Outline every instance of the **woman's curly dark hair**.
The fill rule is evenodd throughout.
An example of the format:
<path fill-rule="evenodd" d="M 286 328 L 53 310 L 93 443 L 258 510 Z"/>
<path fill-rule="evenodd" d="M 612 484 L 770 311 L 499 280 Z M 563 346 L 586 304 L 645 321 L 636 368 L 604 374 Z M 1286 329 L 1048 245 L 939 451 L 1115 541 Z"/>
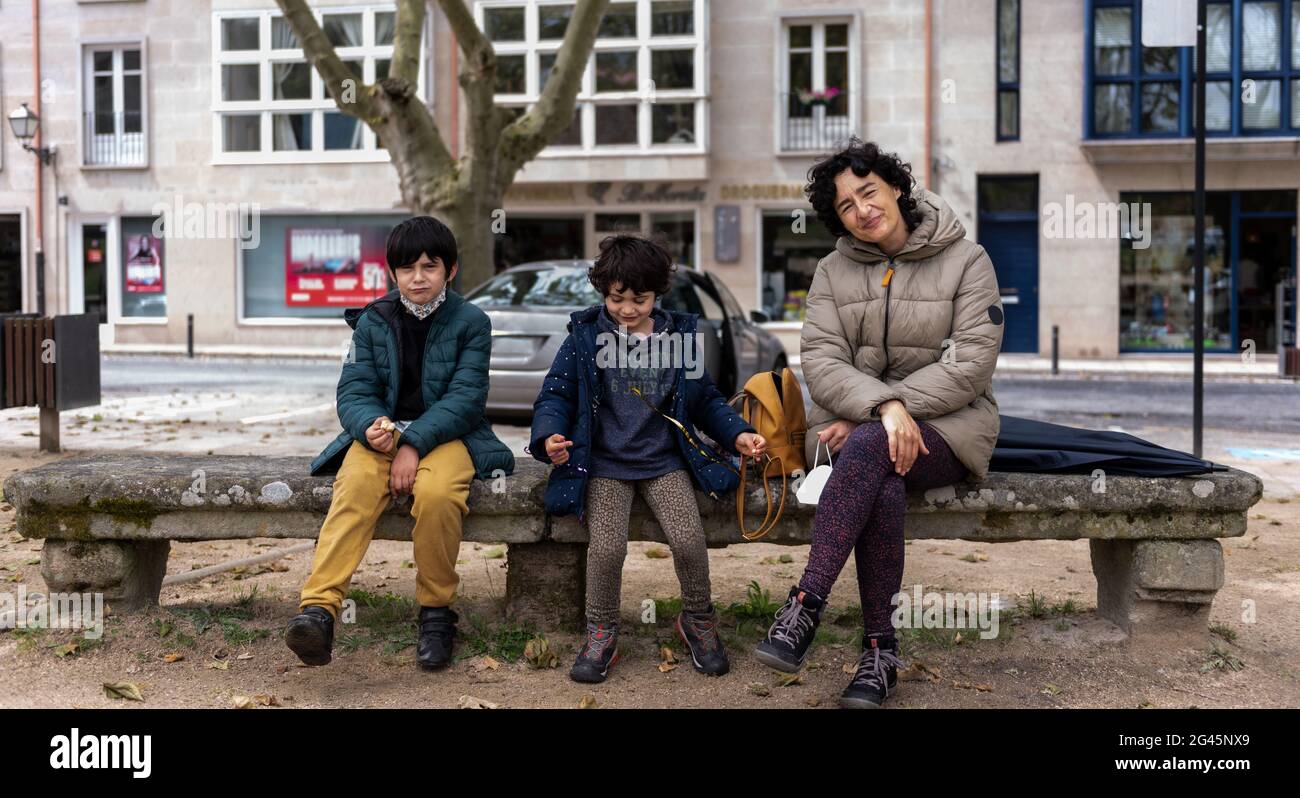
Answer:
<path fill-rule="evenodd" d="M 654 293 L 657 297 L 667 294 L 671 287 L 675 269 L 672 256 L 661 241 L 661 237 L 646 237 L 630 234 L 616 234 L 604 238 L 599 244 L 600 251 L 588 273 L 589 280 L 604 298 L 610 293 L 613 285 L 620 284 L 633 293 Z"/>
<path fill-rule="evenodd" d="M 853 137 L 844 149 L 814 164 L 809 170 L 807 184 L 804 191 L 818 218 L 835 237 L 850 235 L 835 209 L 836 190 L 835 179 L 847 168 L 860 178 L 874 173 L 891 186 L 902 191 L 897 201 L 901 215 L 909 231 L 914 230 L 920 220 L 915 201 L 911 194 L 916 182 L 911 173 L 911 165 L 902 161 L 896 154 L 881 150 L 877 144 Z"/>

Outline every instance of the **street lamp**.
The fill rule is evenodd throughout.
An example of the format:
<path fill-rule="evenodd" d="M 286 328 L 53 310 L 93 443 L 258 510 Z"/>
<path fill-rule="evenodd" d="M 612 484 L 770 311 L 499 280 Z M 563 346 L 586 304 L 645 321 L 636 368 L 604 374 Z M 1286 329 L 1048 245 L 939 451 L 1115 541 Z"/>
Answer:
<path fill-rule="evenodd" d="M 29 142 L 35 137 L 40 121 L 39 116 L 29 109 L 26 103 L 22 103 L 20 108 L 10 113 L 8 119 L 14 135 L 20 142 L 25 150 L 32 152 L 40 159 L 43 164 L 49 165 L 54 155 L 54 149 L 50 147 L 33 148 Z"/>

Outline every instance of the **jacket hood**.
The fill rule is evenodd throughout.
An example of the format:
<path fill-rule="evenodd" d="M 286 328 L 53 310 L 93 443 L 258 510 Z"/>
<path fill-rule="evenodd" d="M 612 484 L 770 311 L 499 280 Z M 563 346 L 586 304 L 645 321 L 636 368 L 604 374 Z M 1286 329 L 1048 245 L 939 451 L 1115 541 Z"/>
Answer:
<path fill-rule="evenodd" d="M 400 290 L 394 289 L 383 296 L 373 300 L 365 306 L 360 308 L 349 308 L 344 311 L 344 318 L 350 328 L 355 329 L 359 321 L 365 313 L 373 309 L 386 321 L 390 321 L 396 314 L 400 306 Z M 446 292 L 446 297 L 443 303 L 435 312 L 440 312 L 448 306 L 455 306 L 460 304 L 464 299 L 448 285 Z"/>
<path fill-rule="evenodd" d="M 909 237 L 903 248 L 895 257 L 896 261 L 920 260 L 932 256 L 965 236 L 965 229 L 950 206 L 936 194 L 916 187 L 911 194 L 915 200 L 920 221 Z M 836 244 L 836 250 L 849 259 L 866 264 L 878 263 L 889 258 L 875 243 L 864 242 L 850 233 L 839 238 Z"/>

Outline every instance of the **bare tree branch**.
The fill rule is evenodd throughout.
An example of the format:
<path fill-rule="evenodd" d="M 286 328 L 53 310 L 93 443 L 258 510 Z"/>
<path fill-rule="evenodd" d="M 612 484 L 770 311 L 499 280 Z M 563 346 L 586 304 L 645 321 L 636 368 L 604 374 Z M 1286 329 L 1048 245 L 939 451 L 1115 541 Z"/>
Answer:
<path fill-rule="evenodd" d="M 423 0 L 403 0 L 399 7 L 394 36 L 394 56 L 389 76 L 377 86 L 366 85 L 341 60 L 316 20 L 305 0 L 275 0 L 300 41 L 305 55 L 321 76 L 325 86 L 341 111 L 364 122 L 384 141 L 398 171 L 404 198 L 409 202 L 429 203 L 430 192 L 445 200 L 446 189 L 435 186 L 427 172 L 442 173 L 453 181 L 457 168 L 428 108 L 415 93 L 418 77 L 420 44 L 425 12 Z"/>
<path fill-rule="evenodd" d="M 530 111 L 509 125 L 501 136 L 497 154 L 503 162 L 498 175 L 507 186 L 519 168 L 534 157 L 571 124 L 581 79 L 597 36 L 599 25 L 610 0 L 579 0 L 570 20 L 553 68 L 538 101 Z"/>
<path fill-rule="evenodd" d="M 412 86 L 418 84 L 420 46 L 426 15 L 425 0 L 400 0 L 397 11 L 393 45 L 393 54 L 388 77 L 402 79 Z"/>

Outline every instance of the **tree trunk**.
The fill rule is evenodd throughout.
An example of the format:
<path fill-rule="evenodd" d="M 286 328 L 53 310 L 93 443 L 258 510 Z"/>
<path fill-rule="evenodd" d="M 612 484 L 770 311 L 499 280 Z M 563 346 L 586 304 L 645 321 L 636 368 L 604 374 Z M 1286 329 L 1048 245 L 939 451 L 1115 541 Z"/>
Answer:
<path fill-rule="evenodd" d="M 484 197 L 480 195 L 463 197 L 454 205 L 441 209 L 441 215 L 455 234 L 458 248 L 459 269 L 454 289 L 465 295 L 495 275 L 495 245 L 493 229 L 495 211 L 502 209 L 504 202 L 502 195 Z M 502 213 L 497 215 L 501 220 L 498 225 L 505 221 Z"/>

